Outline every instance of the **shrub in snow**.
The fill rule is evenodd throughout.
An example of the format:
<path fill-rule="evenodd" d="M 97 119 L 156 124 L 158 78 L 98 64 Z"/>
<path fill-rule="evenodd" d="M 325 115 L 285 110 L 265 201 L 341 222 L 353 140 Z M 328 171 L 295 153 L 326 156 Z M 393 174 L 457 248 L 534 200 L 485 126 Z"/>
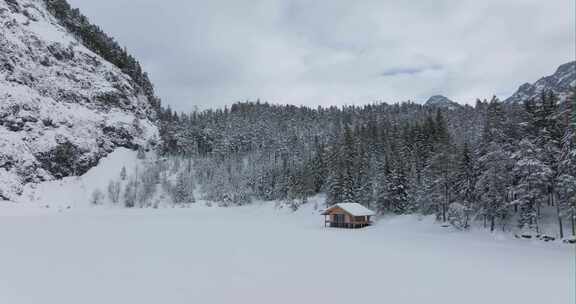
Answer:
<path fill-rule="evenodd" d="M 132 180 L 126 184 L 126 186 L 124 192 L 124 206 L 128 208 L 132 208 L 135 207 L 136 199 L 136 191 L 135 193 L 136 187 L 136 183 Z"/>
<path fill-rule="evenodd" d="M 96 205 L 100 205 L 102 204 L 104 199 L 104 195 L 102 191 L 98 189 L 93 191 L 91 199 L 91 204 Z"/>
<path fill-rule="evenodd" d="M 471 212 L 470 208 L 460 203 L 455 202 L 449 205 L 447 217 L 450 224 L 454 227 L 461 230 L 468 229 L 469 227 L 470 212 Z"/>
<path fill-rule="evenodd" d="M 288 208 L 289 209 L 294 212 L 297 211 L 302 204 L 298 200 L 294 199 L 285 199 L 287 200 L 277 201 L 275 204 L 275 208 L 280 209 Z"/>
<path fill-rule="evenodd" d="M 108 196 L 110 200 L 113 204 L 117 204 L 118 203 L 120 199 L 120 195 L 121 189 L 120 182 L 115 181 L 111 181 L 108 186 Z"/>
<path fill-rule="evenodd" d="M 177 179 L 176 184 L 172 189 L 171 193 L 174 203 L 181 204 L 194 203 L 195 199 L 193 191 L 194 191 L 194 186 L 192 176 L 186 172 L 183 172 L 178 175 Z"/>
<path fill-rule="evenodd" d="M 126 168 L 127 167 L 123 166 L 120 172 L 120 177 L 122 181 L 126 180 L 127 175 Z"/>
<path fill-rule="evenodd" d="M 547 242 L 556 240 L 556 238 L 551 236 L 545 235 L 541 235 L 539 238 L 539 239 L 544 241 Z"/>
<path fill-rule="evenodd" d="M 146 157 L 146 155 L 144 149 L 141 147 L 138 148 L 137 157 L 139 159 L 145 159 Z"/>
<path fill-rule="evenodd" d="M 518 233 L 514 235 L 518 238 L 530 239 L 540 236 L 536 234 L 533 229 L 532 226 L 528 225 L 524 225 L 520 230 L 519 233 Z"/>

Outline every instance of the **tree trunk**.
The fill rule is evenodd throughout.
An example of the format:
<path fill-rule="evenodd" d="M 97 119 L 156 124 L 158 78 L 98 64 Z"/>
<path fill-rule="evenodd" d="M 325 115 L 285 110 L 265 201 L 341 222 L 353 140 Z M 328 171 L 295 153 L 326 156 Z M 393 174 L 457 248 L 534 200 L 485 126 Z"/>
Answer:
<path fill-rule="evenodd" d="M 495 216 L 493 215 L 491 215 L 490 224 L 490 230 L 492 233 L 495 229 Z"/>
<path fill-rule="evenodd" d="M 134 192 L 134 198 L 135 202 L 134 203 L 134 208 L 138 200 L 138 177 L 139 179 L 138 172 L 138 166 L 136 166 L 135 171 L 135 175 Z"/>
<path fill-rule="evenodd" d="M 536 230 L 537 234 L 540 234 L 540 227 L 539 227 L 541 215 L 541 208 L 540 203 L 537 203 L 537 211 L 535 224 L 536 226 Z"/>
<path fill-rule="evenodd" d="M 574 210 L 572 210 L 572 213 L 570 217 L 570 221 L 572 224 L 572 236 L 576 236 L 576 214 L 574 214 Z"/>
<path fill-rule="evenodd" d="M 448 193 L 448 185 L 446 182 L 444 186 L 445 188 L 445 199 L 442 208 L 442 216 L 443 222 L 446 222 L 447 220 L 446 216 L 448 201 L 449 200 Z"/>
<path fill-rule="evenodd" d="M 557 215 L 559 228 L 559 234 L 561 239 L 564 238 L 563 224 L 561 215 L 560 211 L 560 207 L 558 203 L 556 207 L 557 211 Z"/>
<path fill-rule="evenodd" d="M 560 204 L 559 202 L 556 202 L 556 209 L 558 222 L 559 228 L 559 235 L 562 240 L 564 238 L 563 223 L 561 215 L 561 211 Z M 553 187 L 551 193 L 550 197 L 550 201 L 551 205 L 554 205 L 554 189 Z"/>

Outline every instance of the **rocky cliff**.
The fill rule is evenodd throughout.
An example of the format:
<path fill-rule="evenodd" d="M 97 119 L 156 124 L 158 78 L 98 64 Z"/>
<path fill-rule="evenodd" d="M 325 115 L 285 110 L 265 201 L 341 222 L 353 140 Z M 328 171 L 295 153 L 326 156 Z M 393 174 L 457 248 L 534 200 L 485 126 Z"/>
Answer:
<path fill-rule="evenodd" d="M 124 69 L 104 58 L 100 49 L 87 45 L 85 38 L 72 31 L 50 5 L 56 3 L 68 4 L 64 1 L 32 0 L 0 0 L 0 199 L 9 200 L 20 194 L 23 184 L 60 178 L 84 173 L 106 155 L 119 146 L 135 149 L 153 147 L 158 139 L 158 131 L 154 122 L 159 103 L 148 88 L 143 87 L 142 82 Z"/>

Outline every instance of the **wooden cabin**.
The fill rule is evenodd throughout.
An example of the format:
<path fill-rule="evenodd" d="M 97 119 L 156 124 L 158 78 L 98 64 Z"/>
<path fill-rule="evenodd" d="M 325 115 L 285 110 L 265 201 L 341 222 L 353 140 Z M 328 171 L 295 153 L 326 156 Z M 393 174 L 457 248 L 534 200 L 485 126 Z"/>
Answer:
<path fill-rule="evenodd" d="M 339 203 L 341 204 L 336 204 L 326 209 L 322 214 L 325 218 L 325 226 L 345 228 L 360 228 L 368 226 L 372 223 L 370 218 L 376 214 L 371 210 L 358 203 Z"/>

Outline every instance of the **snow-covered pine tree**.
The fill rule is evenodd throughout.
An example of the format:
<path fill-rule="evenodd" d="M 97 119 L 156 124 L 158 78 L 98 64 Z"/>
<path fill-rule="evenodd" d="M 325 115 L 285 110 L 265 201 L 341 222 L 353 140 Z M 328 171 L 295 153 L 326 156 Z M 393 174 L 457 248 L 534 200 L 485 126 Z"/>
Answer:
<path fill-rule="evenodd" d="M 355 177 L 357 174 L 357 168 L 355 167 L 356 149 L 355 141 L 350 127 L 347 123 L 344 127 L 343 137 L 341 150 L 339 154 L 340 159 L 341 169 L 342 203 L 354 203 L 356 198 L 355 187 Z"/>
<path fill-rule="evenodd" d="M 469 146 L 468 142 L 465 142 L 458 159 L 455 176 L 454 189 L 455 201 L 450 204 L 449 211 L 449 221 L 455 226 L 460 229 L 468 229 L 470 226 L 470 218 L 474 209 L 476 208 L 477 199 L 476 194 L 477 170 L 476 160 Z"/>
<path fill-rule="evenodd" d="M 192 175 L 188 172 L 184 171 L 179 173 L 176 180 L 176 183 L 172 191 L 173 202 L 176 204 L 187 204 L 195 202 L 194 191 L 194 187 Z"/>
<path fill-rule="evenodd" d="M 387 192 L 387 204 L 392 213 L 399 214 L 405 214 L 413 212 L 413 206 L 409 200 L 408 189 L 408 182 L 401 165 L 397 165 L 397 166 L 391 173 L 389 178 L 389 182 Z"/>
<path fill-rule="evenodd" d="M 516 199 L 513 203 L 518 206 L 520 213 L 518 223 L 519 228 L 524 229 L 540 233 L 541 204 L 547 200 L 548 184 L 552 171 L 546 164 L 539 159 L 542 152 L 537 146 L 528 139 L 525 139 L 520 142 L 519 150 L 513 157 L 515 161 L 513 173 L 517 181 L 514 190 L 516 195 Z"/>
<path fill-rule="evenodd" d="M 496 227 L 496 220 L 499 219 L 504 225 L 508 215 L 508 207 L 506 203 L 506 198 L 510 182 L 509 169 L 511 161 L 509 154 L 501 148 L 501 146 L 495 143 L 491 143 L 486 148 L 484 154 L 479 160 L 482 170 L 475 187 L 481 206 L 481 211 L 484 221 L 484 227 L 489 221 L 490 231 L 494 231 Z"/>

